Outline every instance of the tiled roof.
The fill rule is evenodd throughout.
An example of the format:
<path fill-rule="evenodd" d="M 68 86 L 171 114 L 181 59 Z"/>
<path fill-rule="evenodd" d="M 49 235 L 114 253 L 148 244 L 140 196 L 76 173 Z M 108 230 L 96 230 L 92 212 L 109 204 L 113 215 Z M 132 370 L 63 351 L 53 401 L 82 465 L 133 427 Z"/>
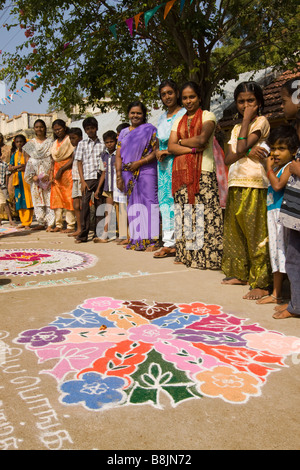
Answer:
<path fill-rule="evenodd" d="M 267 117 L 270 122 L 277 120 L 284 120 L 284 115 L 281 108 L 281 98 L 280 91 L 283 84 L 287 81 L 293 78 L 300 78 L 300 69 L 296 70 L 286 71 L 280 75 L 276 78 L 270 83 L 263 88 L 263 92 L 265 103 L 264 110 L 263 114 Z M 237 112 L 234 101 L 223 113 L 223 117 L 219 120 L 219 124 L 222 129 L 232 127 L 240 121 L 233 118 Z"/>

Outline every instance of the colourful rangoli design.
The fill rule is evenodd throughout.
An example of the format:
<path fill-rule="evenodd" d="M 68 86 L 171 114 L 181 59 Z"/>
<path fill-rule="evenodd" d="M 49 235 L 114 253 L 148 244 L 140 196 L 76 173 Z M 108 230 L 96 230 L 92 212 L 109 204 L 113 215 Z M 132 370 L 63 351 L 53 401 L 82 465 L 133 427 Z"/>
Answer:
<path fill-rule="evenodd" d="M 67 272 L 83 269 L 93 266 L 97 261 L 98 257 L 86 253 L 64 250 L 38 249 L 8 249 L 4 250 L 0 250 L 0 275 L 12 276 L 17 275 L 21 276 L 26 275 L 42 275 Z"/>
<path fill-rule="evenodd" d="M 0 237 L 4 235 L 8 235 L 12 233 L 20 232 L 20 230 L 18 228 L 14 227 L 10 227 L 1 225 L 0 228 Z"/>
<path fill-rule="evenodd" d="M 61 403 L 68 405 L 81 405 L 90 410 L 95 411 L 128 405 L 150 404 L 162 409 L 161 398 L 163 393 L 169 397 L 171 405 L 175 406 L 187 400 L 207 397 L 220 399 L 233 404 L 245 403 L 252 397 L 260 396 L 262 387 L 266 382 L 269 374 L 287 366 L 285 360 L 287 356 L 300 352 L 300 339 L 293 336 L 286 336 L 279 332 L 267 330 L 257 324 L 246 324 L 246 320 L 223 312 L 222 307 L 198 302 L 177 304 L 154 302 L 150 304 L 145 301 L 125 301 L 107 297 L 99 297 L 86 300 L 66 316 L 57 318 L 51 324 L 38 329 L 23 331 L 15 341 L 35 353 L 41 365 L 51 361 L 51 369 L 44 368 L 41 373 L 49 374 L 57 380 Z"/>

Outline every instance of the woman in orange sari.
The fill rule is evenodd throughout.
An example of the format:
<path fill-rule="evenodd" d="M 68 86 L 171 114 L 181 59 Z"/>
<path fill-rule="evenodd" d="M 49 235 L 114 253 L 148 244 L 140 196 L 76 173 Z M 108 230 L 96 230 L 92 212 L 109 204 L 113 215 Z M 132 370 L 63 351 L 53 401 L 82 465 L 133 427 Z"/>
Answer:
<path fill-rule="evenodd" d="M 223 229 L 222 212 L 219 201 L 218 186 L 216 174 L 216 166 L 213 151 L 213 140 L 216 123 L 216 119 L 213 113 L 201 109 L 201 91 L 198 85 L 193 81 L 185 83 L 181 90 L 181 101 L 187 112 L 184 116 L 179 118 L 174 122 L 169 139 L 168 148 L 171 154 L 175 155 L 172 173 L 172 191 L 175 203 L 175 222 L 176 254 L 175 263 L 181 263 L 189 267 L 201 269 L 221 269 L 223 242 Z"/>
<path fill-rule="evenodd" d="M 72 178 L 72 168 L 74 148 L 71 143 L 68 134 L 68 129 L 64 121 L 60 119 L 58 119 L 53 122 L 52 127 L 54 134 L 55 140 L 50 151 L 54 162 L 50 201 L 50 206 L 55 212 L 55 227 L 50 231 L 69 233 L 74 232 L 76 219 L 75 218 L 72 197 L 72 187 L 73 183 Z M 63 231 L 63 211 L 65 214 L 67 228 Z"/>

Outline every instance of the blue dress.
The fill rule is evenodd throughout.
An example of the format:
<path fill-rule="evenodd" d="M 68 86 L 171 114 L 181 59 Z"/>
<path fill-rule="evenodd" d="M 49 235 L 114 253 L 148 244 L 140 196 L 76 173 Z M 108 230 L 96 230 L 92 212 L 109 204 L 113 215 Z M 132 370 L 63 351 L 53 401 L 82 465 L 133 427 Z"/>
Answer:
<path fill-rule="evenodd" d="M 174 156 L 169 154 L 162 162 L 158 162 L 158 197 L 160 210 L 162 218 L 162 223 L 163 239 L 164 237 L 164 232 L 174 232 L 174 200 L 172 194 L 172 171 Z M 159 143 L 159 150 L 168 150 L 168 143 L 172 127 L 175 120 L 186 113 L 186 110 L 182 108 L 170 118 L 167 117 L 167 111 L 160 116 L 157 126 L 157 136 Z"/>

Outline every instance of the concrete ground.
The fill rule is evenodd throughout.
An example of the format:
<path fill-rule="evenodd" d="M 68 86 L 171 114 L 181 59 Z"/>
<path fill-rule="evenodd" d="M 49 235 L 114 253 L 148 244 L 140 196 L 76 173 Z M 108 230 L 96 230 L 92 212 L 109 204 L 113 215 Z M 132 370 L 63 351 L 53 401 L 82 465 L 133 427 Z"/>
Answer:
<path fill-rule="evenodd" d="M 69 313 L 87 299 L 103 297 L 133 301 L 142 300 L 150 306 L 154 300 L 159 303 L 188 304 L 195 302 L 222 306 L 222 312 L 268 331 L 281 333 L 281 338 L 300 337 L 300 322 L 296 319 L 276 320 L 272 319 L 273 305 L 262 306 L 241 297 L 248 291 L 248 286 L 226 286 L 221 284 L 222 272 L 193 270 L 173 263 L 173 258 L 153 259 L 153 253 L 128 251 L 114 242 L 103 244 L 85 243 L 76 245 L 73 239 L 62 233 L 48 233 L 44 232 L 21 232 L 2 235 L 0 239 L 0 257 L 7 250 L 45 249 L 81 252 L 96 256 L 95 263 L 77 271 L 22 276 L 18 275 L 0 276 L 0 369 L 1 373 L 0 392 L 0 449 L 39 450 L 55 449 L 72 450 L 230 450 L 297 450 L 300 445 L 299 431 L 300 389 L 299 347 L 292 353 L 281 353 L 282 364 L 276 363 L 276 373 L 266 373 L 265 385 L 242 402 L 234 402 L 231 396 L 197 396 L 192 399 L 178 399 L 176 406 L 168 394 L 161 394 L 159 407 L 150 402 L 106 408 L 94 411 L 79 403 L 70 405 L 62 402 L 57 377 L 44 371 L 53 369 L 57 362 L 51 357 L 45 362 L 24 344 L 14 341 L 22 332 L 45 327 L 60 317 L 69 318 Z M 75 370 L 70 369 L 68 379 L 75 378 Z M 265 357 L 263 366 L 271 366 Z M 70 367 L 66 354 L 65 363 Z"/>

